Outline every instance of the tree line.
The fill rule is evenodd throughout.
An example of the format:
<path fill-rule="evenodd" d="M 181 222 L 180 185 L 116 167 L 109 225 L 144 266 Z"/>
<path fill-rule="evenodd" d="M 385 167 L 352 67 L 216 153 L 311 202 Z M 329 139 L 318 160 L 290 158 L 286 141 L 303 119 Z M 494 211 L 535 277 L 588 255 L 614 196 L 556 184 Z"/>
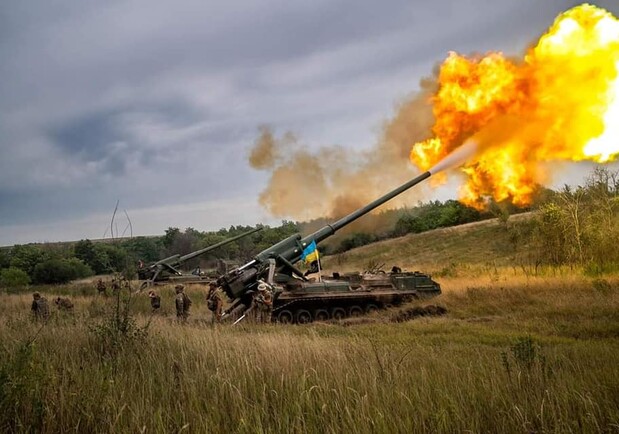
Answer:
<path fill-rule="evenodd" d="M 531 207 L 519 208 L 507 203 L 490 202 L 485 211 L 480 211 L 453 200 L 418 203 L 415 207 L 392 210 L 366 216 L 318 246 L 323 254 L 340 253 L 379 240 L 498 217 L 506 223 L 509 215 L 533 209 L 538 211 L 533 219 L 509 226 L 512 248 L 527 252 L 517 260 L 535 265 L 581 265 L 594 272 L 604 272 L 615 269 L 619 263 L 619 250 L 615 247 L 619 238 L 619 174 L 599 167 L 592 173 L 583 186 L 562 188 L 559 192 L 541 188 Z M 183 231 L 175 227 L 168 228 L 162 236 L 96 241 L 86 240 L 70 243 L 16 245 L 7 249 L 0 249 L 0 285 L 5 287 L 32 284 L 55 284 L 90 276 L 121 272 L 133 278 L 138 262 L 148 264 L 176 254 L 183 255 L 213 245 L 254 228 L 240 225 L 209 232 L 188 228 Z M 291 235 L 300 232 L 309 233 L 330 222 L 327 218 L 301 223 L 285 220 L 277 227 L 263 226 L 263 230 L 186 262 L 183 267 L 188 270 L 200 265 L 213 265 L 216 260 L 230 261 L 236 264 L 244 263 L 261 251 Z"/>
<path fill-rule="evenodd" d="M 616 246 L 619 242 L 619 172 L 614 172 L 604 168 L 596 168 L 585 181 L 584 185 L 575 187 L 565 186 L 557 191 L 552 191 L 539 208 L 533 219 L 513 225 L 509 228 L 511 241 L 515 250 L 523 252 L 516 260 L 523 266 L 531 266 L 537 269 L 540 265 L 582 267 L 587 274 L 595 275 L 619 271 L 619 250 Z"/>

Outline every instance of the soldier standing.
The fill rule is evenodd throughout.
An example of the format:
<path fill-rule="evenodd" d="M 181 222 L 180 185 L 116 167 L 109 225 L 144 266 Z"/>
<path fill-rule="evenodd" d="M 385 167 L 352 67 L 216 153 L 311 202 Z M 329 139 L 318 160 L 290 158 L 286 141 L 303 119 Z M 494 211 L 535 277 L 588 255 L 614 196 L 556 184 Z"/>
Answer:
<path fill-rule="evenodd" d="M 49 307 L 48 302 L 46 298 L 41 296 L 39 292 L 33 292 L 33 301 L 31 307 L 33 313 L 36 320 L 47 320 L 49 317 Z"/>
<path fill-rule="evenodd" d="M 105 296 L 107 295 L 106 290 L 106 285 L 100 277 L 97 282 L 96 287 L 97 290 L 99 295 L 103 295 Z"/>
<path fill-rule="evenodd" d="M 113 295 L 117 295 L 120 290 L 121 287 L 120 282 L 120 278 L 119 278 L 113 277 L 115 278 L 112 278 L 111 286 Z"/>
<path fill-rule="evenodd" d="M 74 307 L 73 303 L 71 302 L 69 298 L 65 298 L 57 297 L 54 301 L 60 311 L 72 311 Z"/>
<path fill-rule="evenodd" d="M 258 286 L 258 293 L 255 299 L 257 310 L 257 318 L 259 322 L 264 323 L 268 323 L 271 321 L 272 305 L 273 307 L 272 293 L 268 284 L 264 283 L 260 283 Z"/>
<path fill-rule="evenodd" d="M 207 294 L 207 305 L 208 309 L 212 312 L 212 323 L 220 322 L 222 314 L 223 305 L 223 301 L 217 291 L 217 285 L 214 283 L 209 283 L 209 290 Z"/>
<path fill-rule="evenodd" d="M 175 301 L 176 307 L 177 319 L 182 322 L 186 322 L 189 315 L 189 311 L 192 303 L 191 299 L 184 293 L 184 285 L 179 284 L 175 286 L 176 297 Z"/>
<path fill-rule="evenodd" d="M 160 296 L 153 290 L 150 290 L 148 294 L 149 296 L 152 309 L 152 313 L 156 313 L 160 308 L 161 304 Z"/>

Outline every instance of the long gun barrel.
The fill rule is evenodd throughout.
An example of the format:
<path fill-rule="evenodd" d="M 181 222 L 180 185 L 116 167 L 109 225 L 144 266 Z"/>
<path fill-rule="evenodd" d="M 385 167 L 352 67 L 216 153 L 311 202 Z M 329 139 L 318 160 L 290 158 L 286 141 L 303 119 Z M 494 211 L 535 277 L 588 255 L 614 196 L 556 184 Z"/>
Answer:
<path fill-rule="evenodd" d="M 186 261 L 209 252 L 240 239 L 262 230 L 264 227 L 258 227 L 251 230 L 230 238 L 224 240 L 218 243 L 182 256 L 176 254 L 158 261 L 148 266 L 146 272 L 148 277 L 144 276 L 145 279 L 152 280 L 156 280 L 162 270 L 166 269 L 166 270 L 175 274 L 181 274 L 175 267 L 177 267 Z"/>
<path fill-rule="evenodd" d="M 178 259 L 179 263 L 182 263 L 193 258 L 228 244 L 257 232 L 261 231 L 264 227 L 258 227 L 249 231 L 227 239 L 215 244 L 205 248 L 182 256 Z"/>
<path fill-rule="evenodd" d="M 333 235 L 340 229 L 344 227 L 383 204 L 430 177 L 432 172 L 427 171 L 377 199 L 365 206 L 303 238 L 300 234 L 293 235 L 262 251 L 252 261 L 220 278 L 219 283 L 230 298 L 235 299 L 241 297 L 255 286 L 257 279 L 264 277 L 267 265 L 274 261 L 279 269 L 287 268 L 297 274 L 296 270 L 293 265 L 301 259 L 304 248 L 313 241 L 318 243 Z"/>

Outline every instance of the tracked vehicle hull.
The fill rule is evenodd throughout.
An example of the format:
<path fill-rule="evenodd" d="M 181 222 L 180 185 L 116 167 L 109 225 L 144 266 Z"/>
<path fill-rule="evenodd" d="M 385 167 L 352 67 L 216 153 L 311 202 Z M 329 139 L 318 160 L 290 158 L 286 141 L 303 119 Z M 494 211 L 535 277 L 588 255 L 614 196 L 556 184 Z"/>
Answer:
<path fill-rule="evenodd" d="M 352 316 L 359 316 L 389 307 L 396 306 L 414 299 L 434 297 L 441 293 L 440 284 L 432 280 L 429 275 L 418 272 L 405 272 L 401 273 L 351 274 L 341 276 L 337 274 L 317 282 L 284 281 L 280 283 L 282 290 L 276 292 L 274 301 L 272 319 L 281 323 L 306 323 L 317 321 L 337 320 Z"/>

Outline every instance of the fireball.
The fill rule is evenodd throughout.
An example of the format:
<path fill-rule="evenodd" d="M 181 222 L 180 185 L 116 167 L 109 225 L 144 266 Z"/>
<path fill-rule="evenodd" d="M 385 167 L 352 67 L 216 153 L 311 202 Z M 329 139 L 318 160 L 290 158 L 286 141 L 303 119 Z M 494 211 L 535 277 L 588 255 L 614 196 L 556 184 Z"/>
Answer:
<path fill-rule="evenodd" d="M 607 11 L 584 3 L 562 14 L 522 59 L 509 59 L 501 53 L 492 53 L 479 57 L 467 57 L 451 52 L 441 66 L 438 78 L 439 87 L 432 100 L 435 123 L 432 131 L 434 138 L 413 145 L 410 158 L 420 169 L 427 170 L 468 141 L 477 143 L 477 153 L 460 168 L 467 180 L 460 193 L 462 202 L 482 208 L 487 199 L 508 200 L 519 205 L 528 205 L 537 185 L 547 182 L 545 164 L 554 161 L 576 161 L 589 160 L 601 163 L 612 161 L 619 152 L 619 20 Z"/>

